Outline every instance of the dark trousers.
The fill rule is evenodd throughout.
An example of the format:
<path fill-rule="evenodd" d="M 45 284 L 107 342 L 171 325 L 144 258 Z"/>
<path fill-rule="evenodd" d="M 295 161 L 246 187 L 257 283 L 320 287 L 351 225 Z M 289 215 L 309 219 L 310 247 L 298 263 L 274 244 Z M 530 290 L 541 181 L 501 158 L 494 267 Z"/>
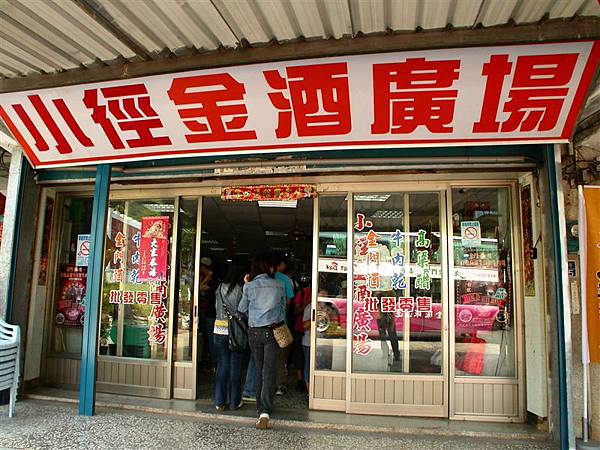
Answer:
<path fill-rule="evenodd" d="M 394 314 L 389 313 L 383 313 L 377 320 L 378 327 L 381 340 L 385 340 L 386 334 L 389 339 L 395 359 L 399 360 L 400 354 Z"/>
<path fill-rule="evenodd" d="M 262 327 L 258 328 L 249 328 L 249 343 L 255 363 L 255 388 L 258 414 L 266 413 L 270 415 L 273 407 L 273 400 L 276 388 L 276 380 L 277 360 L 279 352 L 279 348 L 274 338 L 272 329 L 268 327 Z"/>
<path fill-rule="evenodd" d="M 241 381 L 244 352 L 230 351 L 229 346 L 229 337 L 225 335 L 214 334 L 214 345 L 217 357 L 217 368 L 215 380 L 215 396 L 214 400 L 216 406 L 226 406 L 228 403 L 231 409 L 236 408 L 241 402 Z"/>

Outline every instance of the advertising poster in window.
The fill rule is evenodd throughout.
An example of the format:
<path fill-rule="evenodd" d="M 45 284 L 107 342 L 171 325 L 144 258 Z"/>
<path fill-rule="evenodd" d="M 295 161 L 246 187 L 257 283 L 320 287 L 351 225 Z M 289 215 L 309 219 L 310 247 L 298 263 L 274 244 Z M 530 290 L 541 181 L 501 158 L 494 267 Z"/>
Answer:
<path fill-rule="evenodd" d="M 144 282 L 151 281 L 167 281 L 167 275 L 168 237 L 169 221 L 169 217 L 165 216 L 157 217 L 143 217 L 141 223 L 140 261 L 139 274 L 139 280 Z"/>
<path fill-rule="evenodd" d="M 84 319 L 86 286 L 87 276 L 87 267 L 77 267 L 71 264 L 66 265 L 62 265 L 59 276 L 59 294 L 56 307 L 55 323 L 60 326 L 77 327 L 82 327 Z"/>

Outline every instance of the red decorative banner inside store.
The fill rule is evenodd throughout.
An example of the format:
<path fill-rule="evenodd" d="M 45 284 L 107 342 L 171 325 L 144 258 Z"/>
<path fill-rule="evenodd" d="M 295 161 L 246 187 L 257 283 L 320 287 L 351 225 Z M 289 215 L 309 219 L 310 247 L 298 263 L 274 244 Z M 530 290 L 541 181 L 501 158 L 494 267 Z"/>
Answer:
<path fill-rule="evenodd" d="M 165 216 L 159 217 L 143 217 L 141 223 L 141 236 L 139 252 L 140 252 L 139 275 L 138 279 L 143 282 L 150 281 L 167 281 L 167 268 L 169 217 Z"/>
<path fill-rule="evenodd" d="M 312 198 L 316 196 L 316 190 L 313 185 L 298 184 L 296 185 L 269 185 L 247 186 L 240 186 L 223 188 L 221 195 L 222 199 L 228 201 L 288 201 L 308 198 Z"/>
<path fill-rule="evenodd" d="M 218 68 L 4 94 L 0 94 L 0 116 L 23 147 L 31 165 L 38 168 L 208 155 L 248 154 L 333 149 L 388 148 L 474 144 L 568 142 L 600 58 L 600 41 L 572 42 L 430 50 L 333 57 Z"/>

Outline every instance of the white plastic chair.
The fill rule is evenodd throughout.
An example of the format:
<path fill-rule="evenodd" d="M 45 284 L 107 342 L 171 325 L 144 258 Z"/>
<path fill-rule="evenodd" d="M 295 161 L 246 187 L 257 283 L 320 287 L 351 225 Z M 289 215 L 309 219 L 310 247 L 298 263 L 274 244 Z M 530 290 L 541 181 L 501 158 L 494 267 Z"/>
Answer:
<path fill-rule="evenodd" d="M 19 326 L 11 325 L 0 319 L 0 391 L 10 389 L 9 417 L 13 417 L 17 393 L 20 367 L 19 361 L 20 355 L 20 330 Z"/>

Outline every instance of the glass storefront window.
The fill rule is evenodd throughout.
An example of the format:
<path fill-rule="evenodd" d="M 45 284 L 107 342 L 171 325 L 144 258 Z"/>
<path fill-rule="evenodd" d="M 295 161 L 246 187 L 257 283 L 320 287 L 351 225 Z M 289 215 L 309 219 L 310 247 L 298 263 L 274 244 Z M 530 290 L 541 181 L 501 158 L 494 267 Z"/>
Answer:
<path fill-rule="evenodd" d="M 88 197 L 65 197 L 62 201 L 62 205 L 59 217 L 60 222 L 57 251 L 56 281 L 54 291 L 53 314 L 52 319 L 53 327 L 51 351 L 55 353 L 63 353 L 77 355 L 81 353 L 82 332 L 85 309 L 85 294 L 87 275 L 87 260 L 85 238 L 90 232 L 92 212 L 92 199 Z M 44 259 L 44 265 L 40 264 L 40 282 L 46 283 L 46 268 Z M 84 246 L 82 255 L 81 245 Z"/>
<path fill-rule="evenodd" d="M 491 376 L 514 377 L 516 356 L 514 320 L 514 293 L 512 275 L 512 222 L 510 206 L 510 190 L 505 187 L 492 188 L 457 188 L 452 190 L 454 269 L 455 325 L 455 364 L 457 376 Z"/>
<path fill-rule="evenodd" d="M 106 242 L 105 247 L 105 265 L 102 298 L 100 341 L 100 353 L 126 357 L 165 360 L 167 356 L 169 308 L 169 261 L 175 203 L 173 199 L 162 200 L 151 199 L 147 200 L 121 200 L 111 201 L 109 205 Z"/>
<path fill-rule="evenodd" d="M 440 246 L 439 193 L 395 193 L 391 194 L 354 194 L 353 323 L 352 372 L 442 373 L 443 364 L 442 346 L 443 314 L 442 289 L 442 254 Z"/>
<path fill-rule="evenodd" d="M 177 319 L 175 323 L 174 338 L 174 356 L 176 361 L 192 361 L 193 318 L 192 311 L 194 288 L 194 278 L 198 203 L 198 199 L 181 199 L 179 210 L 179 222 L 178 243 L 179 247 L 177 268 L 178 274 L 178 285 L 176 289 L 176 297 Z"/>
<path fill-rule="evenodd" d="M 322 370 L 345 371 L 346 365 L 347 269 L 347 201 L 345 195 L 321 196 L 319 200 L 319 242 L 316 323 L 316 339 L 315 366 L 316 370 Z"/>

